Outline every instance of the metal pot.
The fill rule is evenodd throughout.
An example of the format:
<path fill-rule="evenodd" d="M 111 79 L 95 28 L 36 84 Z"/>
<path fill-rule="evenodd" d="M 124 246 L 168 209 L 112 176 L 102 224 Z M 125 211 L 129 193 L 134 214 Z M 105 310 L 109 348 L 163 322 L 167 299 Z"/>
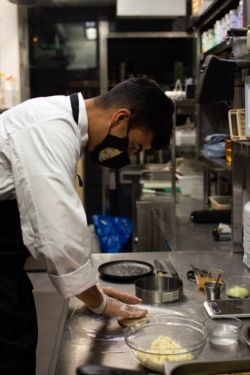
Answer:
<path fill-rule="evenodd" d="M 171 277 L 165 276 L 150 276 L 139 279 L 135 281 L 135 292 L 136 296 L 142 299 L 143 303 L 150 304 L 159 304 L 173 302 L 178 300 L 183 297 L 183 282 L 178 278 Z"/>
<path fill-rule="evenodd" d="M 172 302 L 181 299 L 183 295 L 183 283 L 178 274 L 176 270 L 172 264 L 169 260 L 161 261 L 156 259 L 154 262 L 157 276 L 148 276 L 135 280 L 135 295 L 142 299 L 144 303 L 153 304 L 159 304 Z M 169 273 L 172 277 L 165 276 Z"/>

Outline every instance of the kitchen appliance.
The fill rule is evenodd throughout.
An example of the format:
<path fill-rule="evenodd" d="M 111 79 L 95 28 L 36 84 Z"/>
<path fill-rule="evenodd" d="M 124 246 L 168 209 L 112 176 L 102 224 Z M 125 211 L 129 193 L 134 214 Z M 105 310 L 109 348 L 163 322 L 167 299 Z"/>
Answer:
<path fill-rule="evenodd" d="M 207 301 L 204 302 L 204 307 L 208 315 L 214 318 L 231 317 L 249 318 L 250 316 L 250 299 L 246 298 L 246 299 L 241 298 L 239 299 L 219 299 Z"/>
<path fill-rule="evenodd" d="M 235 62 L 231 60 L 227 60 L 221 59 L 213 55 L 208 55 L 200 69 L 200 73 L 197 86 L 196 99 L 199 104 L 208 103 L 223 102 L 231 100 L 234 98 L 234 80 Z"/>

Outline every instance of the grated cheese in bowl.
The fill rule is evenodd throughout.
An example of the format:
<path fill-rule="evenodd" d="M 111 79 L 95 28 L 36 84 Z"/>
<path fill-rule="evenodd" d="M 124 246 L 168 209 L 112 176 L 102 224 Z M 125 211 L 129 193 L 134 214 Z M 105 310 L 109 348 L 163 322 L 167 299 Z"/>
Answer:
<path fill-rule="evenodd" d="M 181 361 L 191 360 L 197 358 L 205 345 L 207 340 L 207 329 L 200 323 L 190 319 L 164 316 L 160 317 L 158 315 L 157 320 L 150 320 L 142 324 L 135 324 L 125 329 L 124 334 L 126 343 L 129 347 L 132 354 L 143 366 L 157 372 L 164 372 L 164 362 Z"/>

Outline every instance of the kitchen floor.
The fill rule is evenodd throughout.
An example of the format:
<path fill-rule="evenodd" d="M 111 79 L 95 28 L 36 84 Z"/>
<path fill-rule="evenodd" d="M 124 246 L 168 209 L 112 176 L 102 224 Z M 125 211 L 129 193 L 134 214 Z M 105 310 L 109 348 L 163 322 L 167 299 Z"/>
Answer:
<path fill-rule="evenodd" d="M 50 281 L 46 272 L 39 271 L 37 272 L 27 272 L 34 286 L 34 296 L 37 310 L 38 324 L 38 333 L 37 362 L 37 368 L 36 375 L 54 375 L 56 366 L 57 356 L 59 350 L 62 332 L 66 314 L 68 301 L 62 298 L 55 289 Z"/>
<path fill-rule="evenodd" d="M 31 257 L 26 264 L 26 269 L 33 284 L 34 288 L 34 295 L 37 307 L 39 338 L 37 352 L 37 370 L 36 375 L 54 375 L 56 367 L 57 357 L 60 346 L 61 337 L 63 330 L 68 301 L 63 299 L 57 292 L 50 281 L 46 272 L 44 272 L 44 266 L 36 262 Z M 207 225 L 190 223 L 190 213 L 195 209 L 207 209 L 201 200 L 180 196 L 173 209 L 173 203 L 170 203 L 172 208 L 168 210 L 169 222 L 172 222 L 168 229 L 170 242 L 173 242 L 173 250 L 183 250 L 182 245 L 187 249 L 197 250 L 201 250 L 201 243 L 207 242 L 209 246 L 218 248 L 226 246 L 230 246 L 230 241 L 213 241 L 212 236 L 212 229 L 216 224 Z M 177 229 L 178 237 L 180 242 L 176 243 L 176 239 L 170 237 Z M 190 231 L 191 235 L 182 237 L 179 232 L 187 233 Z"/>
<path fill-rule="evenodd" d="M 36 375 L 54 375 L 55 373 L 57 358 L 60 346 L 61 339 L 66 318 L 68 304 L 68 300 L 64 300 L 54 287 L 45 271 L 45 266 L 42 262 L 38 262 L 31 257 L 26 260 L 25 268 L 33 285 L 33 291 L 37 310 L 38 330 L 37 362 Z M 99 252 L 99 247 L 97 238 L 94 232 L 93 226 L 89 226 L 92 233 L 92 252 Z"/>

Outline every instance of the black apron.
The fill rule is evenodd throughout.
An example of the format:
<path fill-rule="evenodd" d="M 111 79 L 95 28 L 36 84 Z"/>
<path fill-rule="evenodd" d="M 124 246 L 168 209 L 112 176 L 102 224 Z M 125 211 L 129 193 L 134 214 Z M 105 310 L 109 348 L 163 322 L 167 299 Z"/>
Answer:
<path fill-rule="evenodd" d="M 29 278 L 23 268 L 25 261 L 30 254 L 23 243 L 19 216 L 19 212 L 16 200 L 0 202 L 0 375 L 12 375 L 17 374 L 34 375 L 36 366 L 37 325 L 36 310 L 32 290 L 32 285 Z"/>
<path fill-rule="evenodd" d="M 18 374 L 35 375 L 36 369 L 37 324 L 37 320 L 36 311 L 32 289 L 33 288 L 29 278 L 24 269 L 24 264 L 27 258 L 30 254 L 23 242 L 18 206 L 16 200 L 0 201 L 0 375 L 13 375 Z M 79 106 L 77 94 L 72 94 L 70 97 L 74 119 L 78 123 L 78 114 Z"/>

